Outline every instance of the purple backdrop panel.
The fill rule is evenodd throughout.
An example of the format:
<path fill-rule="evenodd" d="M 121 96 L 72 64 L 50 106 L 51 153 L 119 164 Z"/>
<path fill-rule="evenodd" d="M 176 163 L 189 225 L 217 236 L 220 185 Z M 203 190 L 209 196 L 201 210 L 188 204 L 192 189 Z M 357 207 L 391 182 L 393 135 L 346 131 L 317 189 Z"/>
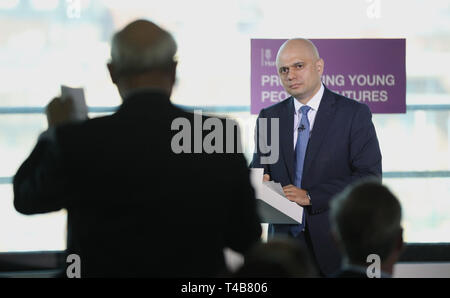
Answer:
<path fill-rule="evenodd" d="M 321 57 L 325 62 L 324 73 L 321 79 L 329 89 L 348 97 L 367 104 L 373 113 L 406 113 L 406 96 L 405 39 L 311 39 L 318 49 Z M 278 77 L 275 63 L 277 51 L 286 39 L 251 39 L 251 114 L 258 114 L 261 109 L 283 100 L 289 96 L 285 91 L 280 82 Z"/>

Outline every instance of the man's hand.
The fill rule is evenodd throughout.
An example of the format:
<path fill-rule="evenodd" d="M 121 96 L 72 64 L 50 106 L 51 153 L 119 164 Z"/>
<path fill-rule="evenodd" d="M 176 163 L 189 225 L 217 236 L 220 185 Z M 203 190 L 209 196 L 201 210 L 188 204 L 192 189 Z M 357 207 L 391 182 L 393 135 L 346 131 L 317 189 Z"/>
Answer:
<path fill-rule="evenodd" d="M 72 98 L 68 97 L 63 100 L 59 97 L 55 97 L 48 105 L 46 109 L 47 120 L 49 128 L 60 124 L 76 120 L 76 112 L 74 102 Z"/>
<path fill-rule="evenodd" d="M 268 174 L 264 174 L 263 178 L 263 182 L 268 181 L 270 181 L 270 175 Z"/>
<path fill-rule="evenodd" d="M 296 186 L 290 184 L 282 188 L 287 198 L 291 201 L 295 202 L 301 206 L 307 206 L 311 205 L 311 202 L 307 194 L 307 191 L 304 190 L 296 187 Z"/>

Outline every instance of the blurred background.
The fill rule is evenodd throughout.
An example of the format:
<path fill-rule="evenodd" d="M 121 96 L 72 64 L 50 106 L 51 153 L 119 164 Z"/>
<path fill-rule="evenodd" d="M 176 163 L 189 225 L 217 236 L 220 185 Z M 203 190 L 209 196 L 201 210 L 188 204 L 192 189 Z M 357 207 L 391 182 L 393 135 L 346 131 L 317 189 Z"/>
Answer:
<path fill-rule="evenodd" d="M 65 210 L 44 215 L 24 216 L 16 212 L 13 206 L 12 177 L 35 144 L 39 134 L 46 129 L 45 105 L 54 97 L 60 94 L 60 84 L 85 88 L 86 101 L 90 108 L 90 118 L 110 113 L 120 104 L 121 100 L 109 77 L 106 66 L 109 58 L 110 38 L 114 32 L 136 18 L 144 18 L 157 23 L 173 34 L 179 46 L 179 63 L 177 84 L 172 97 L 174 103 L 196 109 L 202 109 L 204 113 L 222 115 L 234 118 L 240 123 L 245 153 L 249 163 L 253 149 L 253 133 L 256 115 L 250 115 L 250 38 L 406 38 L 407 114 L 375 114 L 373 118 L 383 155 L 383 181 L 399 198 L 403 204 L 405 237 L 406 242 L 450 242 L 450 8 L 448 0 L 348 0 L 344 1 L 324 0 L 309 1 L 229 0 L 151 1 L 127 0 L 0 0 L 0 251 L 65 250 L 66 216 Z"/>

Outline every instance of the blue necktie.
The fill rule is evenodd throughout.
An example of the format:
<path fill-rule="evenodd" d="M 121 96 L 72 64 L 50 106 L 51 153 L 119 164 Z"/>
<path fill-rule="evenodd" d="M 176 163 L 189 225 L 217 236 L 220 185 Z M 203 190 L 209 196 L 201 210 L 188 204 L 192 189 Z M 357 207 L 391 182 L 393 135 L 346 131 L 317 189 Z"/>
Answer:
<path fill-rule="evenodd" d="M 310 124 L 307 115 L 311 107 L 305 105 L 300 108 L 300 111 L 302 115 L 300 123 L 298 127 L 298 132 L 295 150 L 295 186 L 301 189 L 301 185 L 303 170 L 304 162 L 306 150 L 308 144 L 310 132 Z M 303 215 L 302 220 L 302 224 L 294 225 L 290 228 L 291 233 L 296 237 L 305 227 L 305 215 Z"/>

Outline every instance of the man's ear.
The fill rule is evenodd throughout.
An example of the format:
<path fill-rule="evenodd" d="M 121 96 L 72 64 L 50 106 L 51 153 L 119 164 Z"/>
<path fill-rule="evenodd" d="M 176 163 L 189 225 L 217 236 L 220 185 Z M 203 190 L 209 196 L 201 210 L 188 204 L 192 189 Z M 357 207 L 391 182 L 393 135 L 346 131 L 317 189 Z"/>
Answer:
<path fill-rule="evenodd" d="M 324 60 L 321 58 L 316 61 L 316 69 L 318 73 L 319 73 L 321 77 L 322 76 L 324 68 Z"/>
<path fill-rule="evenodd" d="M 111 63 L 107 63 L 107 67 L 112 81 L 114 84 L 117 84 L 117 78 L 115 74 L 115 72 L 114 65 Z"/>
<path fill-rule="evenodd" d="M 397 248 L 399 252 L 403 252 L 403 251 L 405 248 L 403 236 L 403 228 L 401 228 L 399 234 L 397 242 Z"/>
<path fill-rule="evenodd" d="M 170 73 L 172 84 L 175 84 L 176 78 L 176 74 L 177 62 L 173 62 L 173 64 L 170 70 Z"/>

